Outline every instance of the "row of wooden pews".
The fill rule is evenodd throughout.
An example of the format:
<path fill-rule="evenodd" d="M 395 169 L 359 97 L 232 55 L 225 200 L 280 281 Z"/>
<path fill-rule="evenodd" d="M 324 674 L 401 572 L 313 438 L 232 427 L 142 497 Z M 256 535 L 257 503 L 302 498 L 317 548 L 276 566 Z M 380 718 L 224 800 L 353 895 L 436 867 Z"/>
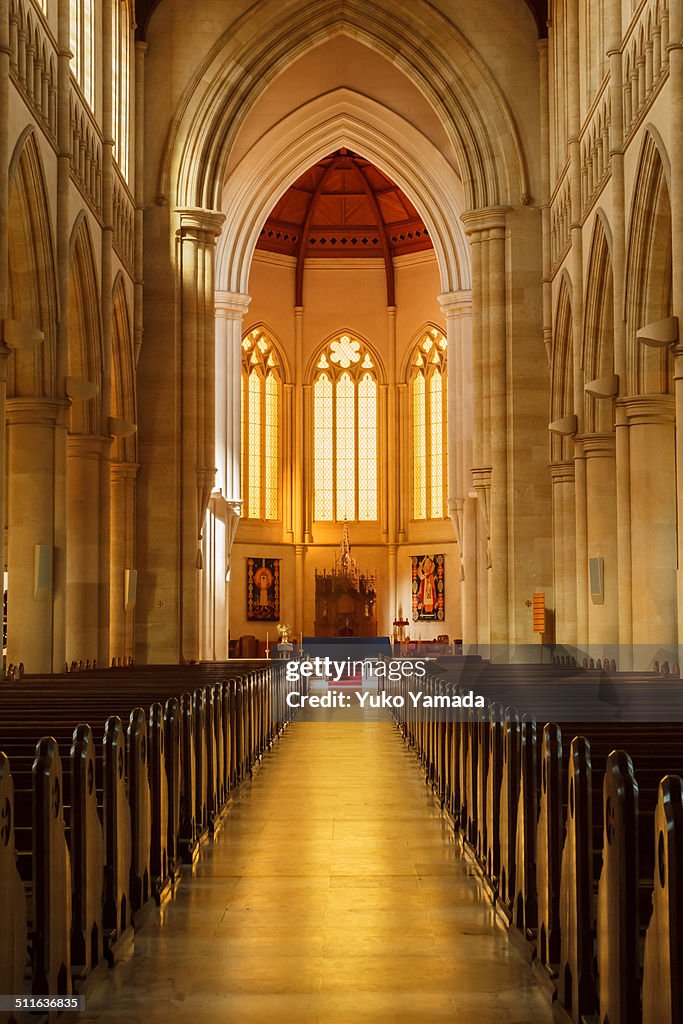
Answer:
<path fill-rule="evenodd" d="M 404 699 L 392 712 L 406 742 L 415 750 L 427 778 L 459 830 L 464 847 L 474 861 L 510 933 L 522 946 L 551 997 L 556 1020 L 608 1024 L 680 1024 L 683 1020 L 683 798 L 683 688 L 679 680 L 579 677 L 539 673 L 521 688 L 540 709 L 550 701 L 563 719 L 538 728 L 534 714 L 519 714 L 515 706 L 495 699 L 511 697 L 510 673 L 500 672 L 497 682 L 480 671 L 478 692 L 485 694 L 485 709 L 414 708 L 408 691 L 449 698 L 468 693 L 461 680 L 433 675 L 386 685 L 392 696 Z M 627 707 L 630 720 L 592 721 L 566 711 L 595 708 L 596 685 L 618 715 Z M 657 721 L 635 720 L 648 712 Z"/>
<path fill-rule="evenodd" d="M 132 667 L 123 673 L 106 670 L 22 680 L 0 684 L 0 896 L 0 993 L 63 997 L 81 989 L 91 972 L 129 950 L 135 929 L 153 906 L 163 901 L 179 878 L 182 864 L 195 863 L 202 843 L 220 828 L 232 794 L 291 720 L 284 663 L 226 663 L 194 666 Z M 13 1012 L 0 1012 L 0 1021 L 14 1022 Z"/>

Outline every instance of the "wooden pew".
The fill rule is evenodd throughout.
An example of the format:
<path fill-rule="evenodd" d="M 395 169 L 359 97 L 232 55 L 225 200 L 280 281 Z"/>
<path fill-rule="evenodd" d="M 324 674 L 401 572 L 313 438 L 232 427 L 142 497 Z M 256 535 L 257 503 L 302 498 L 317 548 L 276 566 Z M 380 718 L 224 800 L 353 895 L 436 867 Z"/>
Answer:
<path fill-rule="evenodd" d="M 568 806 L 565 838 L 561 862 L 560 915 L 561 943 L 558 1000 L 572 1020 L 579 1024 L 583 1015 L 593 1013 L 597 1007 L 597 1001 L 593 963 L 593 852 L 592 829 L 592 775 L 589 743 L 582 737 L 577 737 L 571 742 L 568 771 Z"/>
<path fill-rule="evenodd" d="M 70 995 L 72 991 L 71 962 L 71 862 L 64 829 L 62 766 L 57 745 L 53 737 L 44 737 L 37 745 L 33 773 L 32 928 L 32 953 L 33 993 L 40 995 Z"/>
<path fill-rule="evenodd" d="M 558 965 L 560 958 L 560 886 L 563 819 L 562 814 L 562 738 L 560 728 L 554 724 L 546 724 L 543 730 L 541 757 L 541 791 L 536 836 L 536 885 L 538 921 L 538 944 L 537 951 L 541 966 L 553 975 L 553 965 Z"/>
<path fill-rule="evenodd" d="M 652 916 L 647 929 L 644 954 L 642 1013 L 643 1024 L 675 1024 L 683 1019 L 683 784 L 679 776 L 666 776 L 660 783 L 655 819 L 654 837 L 656 856 Z"/>
<path fill-rule="evenodd" d="M 119 949 L 125 948 L 131 938 L 130 928 L 132 923 L 130 891 L 132 854 L 131 819 L 126 786 L 126 738 L 121 718 L 112 715 L 105 724 L 103 748 L 104 828 L 105 859 L 103 919 L 106 956 L 110 963 L 114 962 Z"/>
<path fill-rule="evenodd" d="M 603 819 L 604 825 L 603 862 L 598 891 L 597 930 L 597 950 L 600 1017 L 618 1024 L 640 1024 L 639 886 L 638 843 L 633 841 L 638 834 L 638 790 L 630 756 L 620 749 L 609 755 L 603 783 Z"/>
<path fill-rule="evenodd" d="M 511 914 L 515 891 L 515 862 L 516 822 L 519 793 L 520 749 L 520 724 L 518 712 L 515 708 L 509 707 L 505 711 L 505 721 L 503 731 L 503 769 L 500 802 L 500 870 L 499 897 L 507 914 Z"/>
<path fill-rule="evenodd" d="M 83 723 L 74 730 L 71 752 L 71 854 L 73 899 L 71 933 L 71 958 L 74 971 L 83 977 L 99 964 L 103 955 L 103 895 L 104 873 L 104 843 L 102 827 L 98 813 L 96 783 L 96 752 L 92 729 Z"/>
<path fill-rule="evenodd" d="M 168 839 L 169 799 L 165 752 L 165 723 L 163 707 L 158 701 L 150 706 L 148 729 L 148 746 L 150 809 L 151 826 L 150 831 L 150 859 L 151 893 L 158 904 L 162 903 L 171 886 L 167 847 Z"/>
<path fill-rule="evenodd" d="M 536 832 L 538 808 L 538 789 L 536 723 L 533 716 L 524 714 L 520 726 L 520 777 L 516 822 L 515 851 L 515 879 L 512 918 L 514 926 L 529 940 L 537 926 L 536 850 Z"/>
<path fill-rule="evenodd" d="M 16 865 L 14 834 L 14 788 L 9 759 L 0 751 L 0 904 L 3 909 L 3 924 L 0 928 L 0 992 L 8 994 L 22 994 L 25 990 L 24 974 L 27 961 L 27 937 L 26 904 L 23 884 Z M 0 1021 L 14 1024 L 16 1017 L 11 1011 L 0 1012 Z"/>

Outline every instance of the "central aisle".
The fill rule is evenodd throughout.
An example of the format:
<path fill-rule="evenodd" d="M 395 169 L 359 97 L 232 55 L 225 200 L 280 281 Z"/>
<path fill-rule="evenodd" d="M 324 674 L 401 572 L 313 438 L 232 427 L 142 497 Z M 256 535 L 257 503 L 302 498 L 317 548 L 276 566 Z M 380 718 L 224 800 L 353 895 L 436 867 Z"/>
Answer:
<path fill-rule="evenodd" d="M 387 717 L 353 723 L 334 713 L 296 719 L 250 783 L 242 787 L 215 843 L 203 851 L 194 880 L 184 879 L 175 898 L 161 911 L 161 923 L 150 923 L 137 933 L 135 956 L 108 973 L 89 1001 L 79 1024 L 95 1022 L 236 1022 L 240 1024 L 321 1024 L 450 1021 L 504 1024 L 550 1024 L 551 1009 L 533 981 L 530 969 L 499 928 L 426 789 L 414 758 Z"/>

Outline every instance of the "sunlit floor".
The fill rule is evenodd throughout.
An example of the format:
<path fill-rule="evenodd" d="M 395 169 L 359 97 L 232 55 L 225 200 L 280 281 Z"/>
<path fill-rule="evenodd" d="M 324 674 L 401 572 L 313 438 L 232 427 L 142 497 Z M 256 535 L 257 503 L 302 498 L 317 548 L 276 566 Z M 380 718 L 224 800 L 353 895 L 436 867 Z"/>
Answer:
<path fill-rule="evenodd" d="M 134 957 L 110 970 L 89 998 L 80 1022 L 223 1022 L 278 1024 L 455 1021 L 504 1024 L 544 1024 L 553 1020 L 549 1004 L 532 979 L 531 970 L 498 926 L 426 789 L 417 765 L 388 718 L 351 723 L 332 712 L 326 720 L 296 720 L 249 784 L 241 789 L 217 842 L 205 849 L 193 880 L 184 879 L 173 900 L 136 934 Z"/>

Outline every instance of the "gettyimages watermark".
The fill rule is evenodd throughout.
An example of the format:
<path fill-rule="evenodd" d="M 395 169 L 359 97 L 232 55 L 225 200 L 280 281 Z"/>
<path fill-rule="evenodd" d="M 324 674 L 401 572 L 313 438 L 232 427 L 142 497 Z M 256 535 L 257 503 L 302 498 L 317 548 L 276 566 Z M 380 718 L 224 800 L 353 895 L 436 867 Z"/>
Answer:
<path fill-rule="evenodd" d="M 286 678 L 289 683 L 301 683 L 300 688 L 291 690 L 287 695 L 286 702 L 290 708 L 329 708 L 346 709 L 357 707 L 364 709 L 439 709 L 484 708 L 484 697 L 473 693 L 434 693 L 428 688 L 420 688 L 420 681 L 426 679 L 429 665 L 425 660 L 397 659 L 393 660 L 353 659 L 334 659 L 330 657 L 315 657 L 296 661 L 288 661 L 286 667 Z M 322 693 L 309 692 L 309 686 L 315 682 L 327 687 L 339 687 Z M 409 683 L 399 692 L 384 689 L 383 683 L 396 684 L 403 681 Z"/>

